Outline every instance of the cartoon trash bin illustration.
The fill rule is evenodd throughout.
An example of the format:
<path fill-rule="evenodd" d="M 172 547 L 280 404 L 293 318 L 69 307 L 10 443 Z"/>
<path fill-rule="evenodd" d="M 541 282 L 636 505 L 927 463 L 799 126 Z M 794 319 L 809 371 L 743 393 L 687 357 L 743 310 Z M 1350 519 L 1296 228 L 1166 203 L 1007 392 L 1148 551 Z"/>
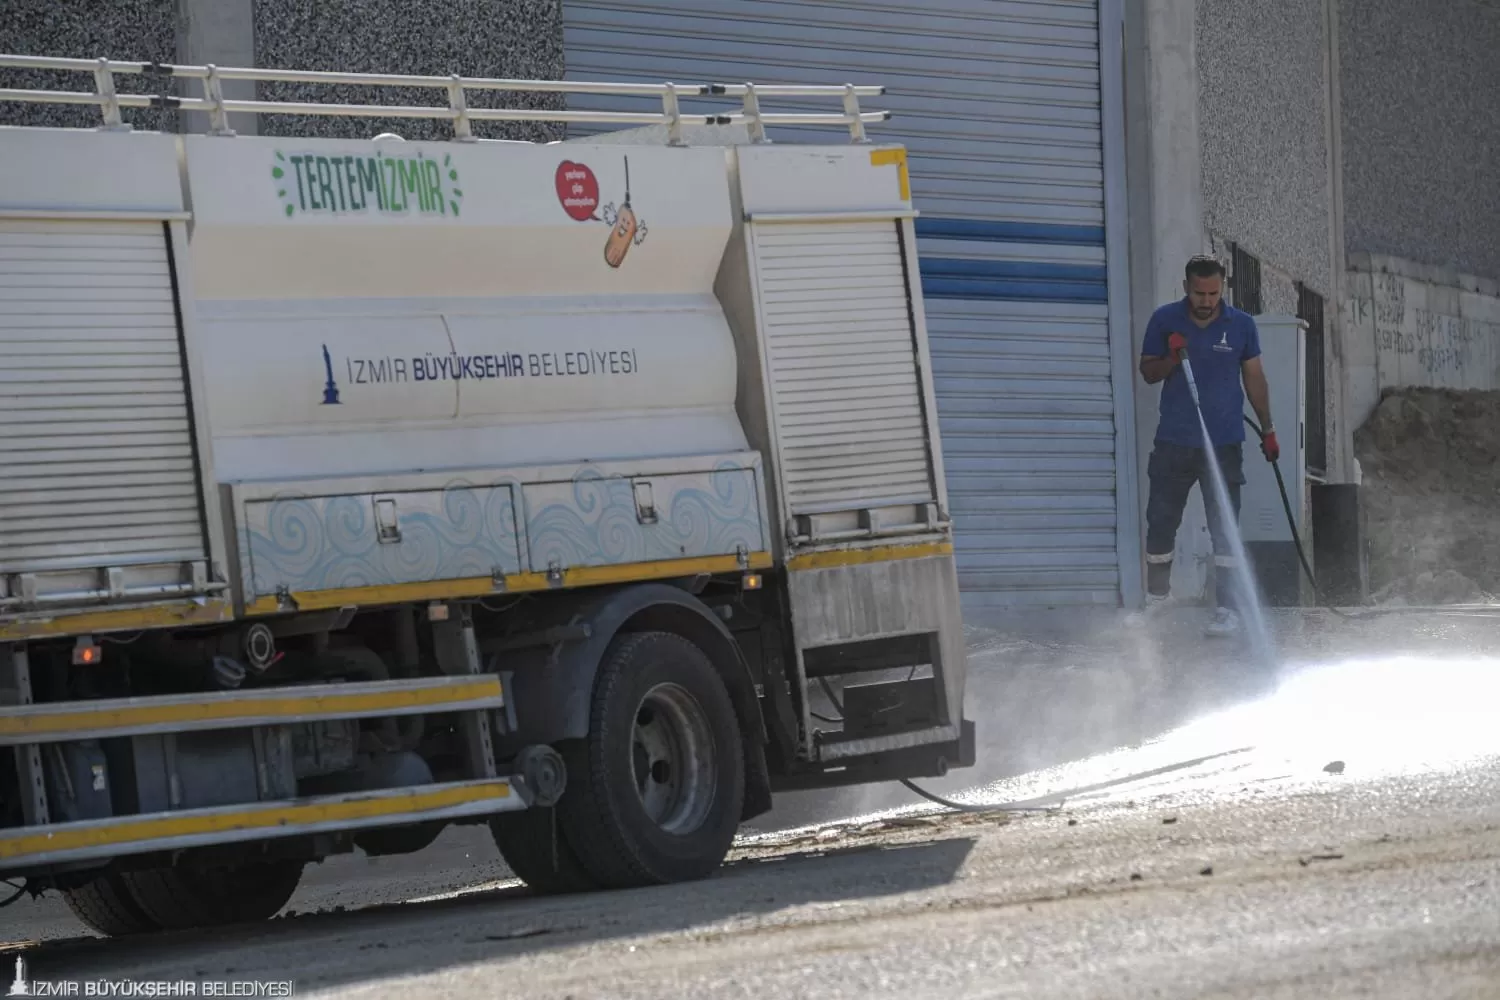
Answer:
<path fill-rule="evenodd" d="M 625 157 L 625 193 L 623 203 L 619 209 L 604 250 L 605 261 L 612 267 L 618 268 L 625 257 L 636 235 L 637 220 L 631 204 L 628 157 Z"/>

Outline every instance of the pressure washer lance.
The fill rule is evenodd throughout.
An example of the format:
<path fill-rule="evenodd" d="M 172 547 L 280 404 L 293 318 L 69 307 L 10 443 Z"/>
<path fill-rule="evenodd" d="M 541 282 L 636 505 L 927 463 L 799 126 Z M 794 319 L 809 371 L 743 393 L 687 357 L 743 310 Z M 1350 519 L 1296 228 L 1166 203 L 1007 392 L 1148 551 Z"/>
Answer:
<path fill-rule="evenodd" d="M 1198 392 L 1189 359 L 1184 351 L 1180 361 L 1194 406 L 1201 416 L 1202 409 Z"/>

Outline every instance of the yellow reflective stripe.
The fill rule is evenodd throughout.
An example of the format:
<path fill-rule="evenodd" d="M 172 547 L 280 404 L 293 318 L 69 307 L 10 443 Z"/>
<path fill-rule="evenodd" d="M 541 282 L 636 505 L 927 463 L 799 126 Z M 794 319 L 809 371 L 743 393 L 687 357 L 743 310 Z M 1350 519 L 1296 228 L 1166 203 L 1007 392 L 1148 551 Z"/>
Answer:
<path fill-rule="evenodd" d="M 502 689 L 499 679 L 494 677 L 429 689 L 364 692 L 317 696 L 306 689 L 294 693 L 239 700 L 190 703 L 117 705 L 93 710 L 83 706 L 65 713 L 30 716 L 0 716 L 0 736 L 39 736 L 52 733 L 94 729 L 98 730 L 207 721 L 231 721 L 236 719 L 294 716 L 309 714 L 366 713 L 418 706 L 440 707 L 448 704 L 501 697 Z"/>
<path fill-rule="evenodd" d="M 504 576 L 503 587 L 497 587 L 493 578 L 488 576 L 450 580 L 311 591 L 293 591 L 290 596 L 297 608 L 303 611 L 417 601 L 471 598 L 497 594 L 546 590 L 553 587 L 546 573 L 528 572 Z M 740 571 L 738 556 L 725 555 L 590 567 L 579 567 L 563 570 L 561 588 L 645 581 L 695 575 L 700 573 L 719 574 Z M 250 603 L 245 610 L 247 615 L 272 614 L 284 610 L 275 596 L 263 596 Z M 765 569 L 773 564 L 769 552 L 755 552 L 748 556 L 749 569 Z"/>
<path fill-rule="evenodd" d="M 898 169 L 898 180 L 900 191 L 900 196 L 903 201 L 909 201 L 911 196 L 907 155 L 905 148 L 873 150 L 870 155 L 872 166 L 896 165 Z"/>
<path fill-rule="evenodd" d="M 1147 553 L 1146 558 L 1147 563 L 1154 565 L 1168 564 L 1174 561 L 1174 553 L 1156 554 Z"/>
<path fill-rule="evenodd" d="M 155 604 L 139 607 L 57 613 L 50 615 L 30 611 L 23 617 L 0 623 L 0 642 L 65 635 L 138 630 L 214 623 L 230 620 L 229 602 L 219 599 L 204 601 L 189 600 Z"/>
<path fill-rule="evenodd" d="M 795 556 L 787 562 L 787 569 L 794 571 L 801 571 L 858 565 L 953 554 L 953 545 L 950 541 L 907 545 L 891 545 L 866 548 L 846 549 L 808 553 Z"/>
<path fill-rule="evenodd" d="M 507 800 L 511 793 L 509 781 L 500 780 L 482 784 L 344 801 L 274 805 L 235 812 L 144 817 L 83 824 L 57 824 L 10 834 L 0 833 L 0 860 L 19 859 L 31 855 L 234 831 L 359 820 L 446 808 L 475 802 Z"/>
<path fill-rule="evenodd" d="M 613 566 L 583 567 L 565 570 L 563 576 L 563 587 L 583 586 L 630 582 L 652 579 L 661 579 L 705 573 L 731 573 L 742 569 L 736 556 L 716 556 Z M 764 569 L 772 565 L 772 558 L 768 552 L 759 552 L 748 555 L 748 569 Z M 546 574 L 528 574 L 538 578 L 545 584 Z"/>
<path fill-rule="evenodd" d="M 332 588 L 325 590 L 292 592 L 291 597 L 297 608 L 304 610 L 321 610 L 345 607 L 399 603 L 411 601 L 434 601 L 479 596 L 492 593 L 497 590 L 493 577 L 486 576 L 459 579 L 349 588 Z M 276 596 L 262 596 L 246 606 L 246 615 L 274 614 L 283 609 Z"/>

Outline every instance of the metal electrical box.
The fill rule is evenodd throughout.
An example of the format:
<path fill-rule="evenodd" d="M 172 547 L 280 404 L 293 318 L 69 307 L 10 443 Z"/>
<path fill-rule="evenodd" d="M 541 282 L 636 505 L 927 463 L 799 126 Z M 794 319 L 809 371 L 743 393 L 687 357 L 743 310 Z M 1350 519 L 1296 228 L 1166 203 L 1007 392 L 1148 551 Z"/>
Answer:
<path fill-rule="evenodd" d="M 1254 316 L 1260 335 L 1263 366 L 1269 386 L 1272 416 L 1281 452 L 1278 463 L 1295 527 L 1310 558 L 1308 532 L 1310 517 L 1306 469 L 1305 389 L 1306 377 L 1306 321 L 1286 313 Z M 1257 435 L 1247 426 L 1243 465 L 1246 481 L 1242 487 L 1240 525 L 1247 552 L 1263 597 L 1272 606 L 1295 606 L 1304 603 L 1304 578 L 1273 466 L 1264 460 Z M 1259 422 L 1247 398 L 1244 414 Z"/>

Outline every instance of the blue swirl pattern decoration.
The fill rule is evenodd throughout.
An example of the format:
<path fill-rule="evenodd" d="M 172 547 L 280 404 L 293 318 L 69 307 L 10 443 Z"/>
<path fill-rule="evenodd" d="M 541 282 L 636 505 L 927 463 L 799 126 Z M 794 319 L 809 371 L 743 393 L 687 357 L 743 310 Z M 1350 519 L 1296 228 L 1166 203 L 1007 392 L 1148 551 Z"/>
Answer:
<path fill-rule="evenodd" d="M 532 570 L 544 571 L 554 564 L 562 568 L 624 564 L 734 554 L 742 547 L 749 553 L 766 549 L 755 470 L 724 464 L 712 471 L 638 477 L 606 477 L 587 469 L 569 482 L 523 485 Z M 634 485 L 649 482 L 656 515 L 655 523 L 642 523 L 638 514 Z"/>
<path fill-rule="evenodd" d="M 246 503 L 243 550 L 248 554 L 251 589 L 256 596 L 273 594 L 283 587 L 291 591 L 314 591 L 491 576 L 496 570 L 510 575 L 520 571 L 519 545 L 512 486 L 481 485 L 432 490 L 319 497 L 286 497 Z M 399 540 L 383 542 L 378 537 L 375 500 L 394 500 Z"/>

